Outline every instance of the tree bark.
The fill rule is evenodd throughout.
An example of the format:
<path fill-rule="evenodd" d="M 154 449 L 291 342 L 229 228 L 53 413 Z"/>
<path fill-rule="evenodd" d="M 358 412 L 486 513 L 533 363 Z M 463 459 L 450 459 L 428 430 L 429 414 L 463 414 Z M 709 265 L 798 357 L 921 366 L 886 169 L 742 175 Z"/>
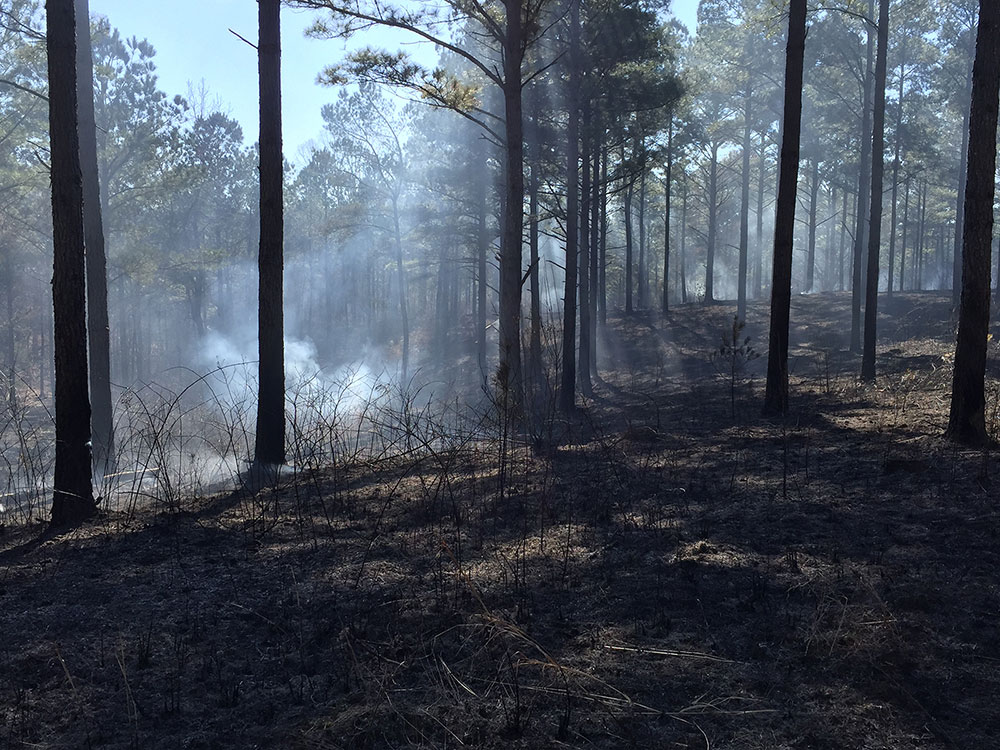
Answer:
<path fill-rule="evenodd" d="M 600 207 L 600 230 L 598 280 L 598 303 L 599 321 L 602 327 L 607 325 L 607 255 L 608 221 L 607 207 L 608 191 L 608 154 L 607 147 L 603 147 L 601 155 L 601 176 Z"/>
<path fill-rule="evenodd" d="M 593 161 L 592 168 L 592 184 L 590 230 L 590 336 L 590 354 L 588 372 L 588 379 L 595 377 L 597 373 L 596 367 L 599 282 L 599 258 L 599 251 L 601 232 L 600 226 L 602 185 L 603 178 L 601 174 L 601 151 L 600 142 L 603 129 L 598 120 L 591 130 L 592 134 L 591 147 Z"/>
<path fill-rule="evenodd" d="M 283 175 L 280 64 L 280 0 L 259 0 L 259 42 L 258 46 L 260 137 L 260 238 L 258 263 L 259 277 L 259 297 L 258 334 L 259 357 L 258 408 L 256 428 L 255 462 L 259 464 L 278 465 L 285 463 L 285 420 L 284 405 L 285 393 L 283 335 Z"/>
<path fill-rule="evenodd" d="M 400 316 L 402 340 L 401 363 L 401 385 L 405 388 L 409 370 L 409 342 L 410 338 L 406 275 L 405 268 L 398 195 L 394 195 L 392 200 L 393 216 L 393 232 L 396 257 L 397 271 L 398 301 Z"/>
<path fill-rule="evenodd" d="M 985 422 L 985 375 L 990 307 L 990 278 L 995 188 L 996 146 L 1000 92 L 1000 4 L 992 0 L 981 0 L 971 99 L 968 170 L 964 208 L 962 289 L 948 434 L 952 439 L 965 444 L 982 445 L 988 440 Z"/>
<path fill-rule="evenodd" d="M 113 469 L 115 459 L 110 368 L 110 343 L 106 257 L 98 163 L 94 99 L 93 69 L 88 0 L 75 0 L 77 55 L 77 73 L 80 156 L 83 184 L 83 202 L 86 259 L 87 314 L 92 422 L 93 465 L 98 477 Z"/>
<path fill-rule="evenodd" d="M 788 409 L 788 349 L 793 243 L 800 146 L 803 70 L 806 29 L 806 0 L 791 0 L 786 55 L 783 126 L 779 186 L 776 210 L 768 364 L 764 410 L 764 415 L 783 415 Z"/>
<path fill-rule="evenodd" d="M 708 224 L 707 231 L 705 293 L 704 304 L 714 304 L 714 268 L 717 234 L 718 188 L 718 158 L 719 144 L 713 143 L 711 147 L 711 156 L 709 168 L 708 203 Z"/>
<path fill-rule="evenodd" d="M 5 373 L 7 393 L 7 399 L 12 413 L 16 411 L 17 397 L 17 370 L 16 366 L 17 352 L 17 340 L 14 295 L 14 265 L 12 248 L 4 242 L 4 284 L 6 315 L 6 350 Z"/>
<path fill-rule="evenodd" d="M 625 311 L 628 316 L 634 312 L 633 299 L 633 213 L 632 208 L 634 188 L 634 181 L 630 176 L 625 177 L 629 181 L 624 190 L 624 219 L 625 241 Z"/>
<path fill-rule="evenodd" d="M 666 170 L 664 182 L 664 250 L 663 281 L 661 311 L 665 316 L 669 311 L 670 248 L 671 210 L 671 196 L 673 161 L 673 113 L 672 109 L 669 116 Z"/>
<path fill-rule="evenodd" d="M 741 197 L 740 216 L 737 302 L 737 319 L 742 322 L 746 320 L 747 298 L 747 284 L 749 241 L 750 166 L 752 89 L 748 71 L 748 78 L 744 94 L 744 127 L 742 149 Z"/>
<path fill-rule="evenodd" d="M 477 185 L 479 192 L 477 203 L 478 219 L 477 254 L 476 322 L 477 330 L 476 342 L 478 363 L 481 378 L 485 379 L 487 374 L 487 324 L 486 320 L 487 300 L 487 255 L 489 247 L 489 238 L 487 232 L 488 192 L 486 175 L 488 174 L 488 141 L 481 137 L 478 164 L 480 173 L 477 177 Z"/>
<path fill-rule="evenodd" d="M 530 299 L 529 324 L 529 346 L 527 372 L 527 386 L 534 399 L 538 397 L 542 384 L 541 302 L 540 280 L 539 231 L 539 198 L 540 176 L 542 167 L 541 150 L 537 123 L 540 107 L 534 94 L 531 99 L 531 115 L 530 166 L 528 184 L 529 216 L 528 223 Z"/>
<path fill-rule="evenodd" d="M 876 374 L 875 360 L 881 231 L 883 210 L 884 155 L 885 95 L 887 71 L 887 61 L 889 0 L 880 0 L 878 31 L 878 47 L 875 74 L 875 95 L 872 143 L 872 181 L 870 205 L 871 209 L 867 263 L 865 318 L 863 356 L 861 376 L 864 382 L 873 382 Z"/>
<path fill-rule="evenodd" d="M 910 189 L 910 176 L 908 173 L 904 180 L 904 206 L 901 236 L 901 244 L 899 258 L 899 291 L 903 292 L 905 288 L 905 265 L 907 242 L 907 235 L 909 223 Z"/>
<path fill-rule="evenodd" d="M 562 375 L 559 402 L 562 412 L 571 412 L 575 408 L 577 295 L 579 252 L 579 110 L 578 93 L 580 85 L 579 50 L 579 0 L 570 0 L 570 82 L 567 98 L 566 205 L 566 251 L 563 326 L 563 340 Z"/>
<path fill-rule="evenodd" d="M 504 175 L 505 179 L 504 224 L 501 236 L 500 264 L 499 347 L 498 385 L 504 393 L 506 405 L 517 410 L 522 402 L 522 388 L 520 325 L 524 183 L 523 166 L 522 64 L 524 52 L 523 8 L 524 0 L 504 0 L 506 23 L 503 44 L 504 139 L 505 143 Z"/>
<path fill-rule="evenodd" d="M 590 374 L 592 317 L 590 292 L 591 239 L 590 224 L 591 202 L 591 153 L 593 140 L 589 119 L 589 103 L 584 102 L 582 121 L 583 129 L 583 147 L 580 162 L 582 170 L 580 194 L 580 231 L 579 296 L 579 353 L 578 376 L 580 389 L 583 395 L 589 397 L 593 394 Z"/>
<path fill-rule="evenodd" d="M 859 167 L 859 187 L 857 196 L 856 223 L 852 261 L 852 312 L 850 350 L 854 353 L 861 353 L 862 348 L 861 335 L 861 308 L 863 277 L 864 251 L 867 246 L 871 173 L 871 110 L 873 51 L 874 47 L 871 29 L 867 29 L 867 59 L 863 84 L 863 110 L 861 130 L 861 151 Z M 874 0 L 869 0 L 868 17 L 874 15 Z"/>
<path fill-rule="evenodd" d="M 647 232 L 646 233 L 647 173 L 644 165 L 639 182 L 638 238 L 638 257 L 637 270 L 638 274 L 637 285 L 638 309 L 643 310 L 647 307 L 648 293 Z"/>
<path fill-rule="evenodd" d="M 686 276 L 686 239 L 688 199 L 689 195 L 688 192 L 689 188 L 686 175 L 682 181 L 683 188 L 682 193 L 681 226 L 680 235 L 679 260 L 679 274 L 681 294 L 681 300 L 684 305 L 688 302 L 688 294 Z"/>
<path fill-rule="evenodd" d="M 966 184 L 968 172 L 971 106 L 964 111 L 962 130 L 962 139 L 956 204 L 952 288 L 952 301 L 957 307 L 960 303 L 961 283 L 963 269 L 962 258 L 962 250 L 964 239 L 964 208 L 966 196 Z M 970 65 L 965 90 L 969 95 L 971 101 L 971 92 L 974 77 L 973 66 Z"/>
<path fill-rule="evenodd" d="M 766 177 L 766 133 L 762 129 L 760 146 L 758 182 L 757 186 L 755 260 L 753 279 L 754 292 L 753 293 L 754 299 L 758 299 L 762 296 L 764 244 L 763 239 L 763 220 L 764 188 Z"/>
<path fill-rule="evenodd" d="M 91 454 L 91 412 L 88 389 L 83 194 L 77 118 L 77 85 L 74 0 L 46 0 L 46 46 L 48 59 L 53 239 L 54 252 L 52 285 L 54 338 L 56 449 L 51 523 L 53 527 L 66 527 L 78 524 L 95 515 L 97 508 L 93 497 Z"/>
<path fill-rule="evenodd" d="M 814 156 L 812 161 L 813 165 L 810 186 L 810 205 L 808 221 L 808 240 L 805 291 L 809 293 L 815 291 L 816 240 L 819 186 L 819 158 Z"/>
<path fill-rule="evenodd" d="M 898 191 L 899 183 L 899 176 L 902 146 L 902 132 L 906 53 L 905 39 L 903 41 L 899 71 L 898 89 L 897 96 L 898 100 L 895 127 L 893 170 L 891 202 L 890 231 L 888 269 L 887 296 L 891 298 L 893 291 L 893 282 L 895 266 L 895 245 L 897 230 Z"/>

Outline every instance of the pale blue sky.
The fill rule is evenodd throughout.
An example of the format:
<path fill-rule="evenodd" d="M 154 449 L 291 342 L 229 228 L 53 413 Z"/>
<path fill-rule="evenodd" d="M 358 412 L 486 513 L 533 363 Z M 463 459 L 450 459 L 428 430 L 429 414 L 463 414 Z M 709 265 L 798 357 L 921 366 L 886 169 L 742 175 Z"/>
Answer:
<path fill-rule="evenodd" d="M 257 4 L 252 0 L 172 0 L 166 3 L 147 0 L 90 0 L 91 12 L 107 16 L 112 24 L 126 37 L 148 38 L 157 51 L 156 62 L 161 88 L 170 95 L 187 93 L 189 83 L 196 86 L 203 80 L 208 92 L 222 101 L 222 108 L 241 123 L 247 143 L 256 141 L 258 124 L 256 52 L 229 32 L 230 28 L 255 43 L 257 34 Z M 302 145 L 322 134 L 321 106 L 335 98 L 336 91 L 315 84 L 317 73 L 344 54 L 343 42 L 307 39 L 303 33 L 315 13 L 282 9 L 283 67 L 283 124 L 286 157 L 297 162 Z M 673 0 L 673 9 L 676 16 L 693 30 L 698 0 Z M 390 37 L 377 43 L 396 48 L 406 37 Z"/>

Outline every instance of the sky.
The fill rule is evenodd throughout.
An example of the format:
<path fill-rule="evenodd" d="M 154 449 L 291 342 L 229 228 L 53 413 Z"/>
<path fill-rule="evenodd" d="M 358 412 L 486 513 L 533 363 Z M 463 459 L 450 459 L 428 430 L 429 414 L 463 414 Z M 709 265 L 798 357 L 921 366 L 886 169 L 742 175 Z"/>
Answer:
<path fill-rule="evenodd" d="M 90 0 L 91 13 L 106 16 L 125 38 L 146 38 L 156 49 L 155 61 L 161 89 L 170 95 L 187 95 L 190 87 L 200 87 L 203 81 L 209 97 L 220 101 L 222 110 L 241 123 L 247 144 L 257 140 L 258 120 L 256 51 L 230 32 L 229 28 L 254 43 L 257 35 L 257 4 L 252 0 L 172 0 L 168 2 L 151 2 L 147 0 Z M 316 84 L 317 74 L 343 56 L 346 47 L 342 41 L 308 39 L 303 35 L 315 12 L 282 8 L 282 75 L 284 148 L 287 159 L 300 164 L 310 141 L 321 143 L 323 128 L 320 106 L 335 99 L 336 90 Z M 672 0 L 672 11 L 693 31 L 698 0 Z M 368 43 L 396 50 L 407 41 L 406 37 L 384 35 Z M 421 56 L 433 54 L 427 45 L 406 45 L 410 52 Z"/>

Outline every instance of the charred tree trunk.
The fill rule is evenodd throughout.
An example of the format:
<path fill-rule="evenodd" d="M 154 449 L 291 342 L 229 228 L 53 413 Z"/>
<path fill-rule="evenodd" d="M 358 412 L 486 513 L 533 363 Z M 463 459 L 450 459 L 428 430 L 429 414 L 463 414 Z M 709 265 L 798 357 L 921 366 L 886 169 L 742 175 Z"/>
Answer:
<path fill-rule="evenodd" d="M 763 219 L 764 189 L 766 178 L 766 134 L 762 129 L 759 159 L 759 170 L 757 187 L 755 261 L 753 277 L 754 299 L 758 299 L 762 296 L 764 244 L 763 239 Z"/>
<path fill-rule="evenodd" d="M 91 47 L 88 0 L 75 0 L 77 55 L 77 73 L 80 158 L 83 181 L 83 202 L 86 258 L 87 314 L 92 422 L 93 466 L 99 476 L 113 469 L 115 452 L 114 443 L 110 367 L 110 343 L 106 257 L 98 166 L 93 77 L 93 61 Z"/>
<path fill-rule="evenodd" d="M 837 192 L 835 183 L 831 183 L 829 187 L 828 200 L 828 206 L 829 214 L 827 230 L 826 255 L 826 269 L 824 275 L 824 286 L 826 290 L 834 290 L 835 268 L 834 264 L 836 259 L 835 246 L 835 234 L 837 211 Z"/>
<path fill-rule="evenodd" d="M 862 348 L 861 337 L 861 312 L 863 277 L 864 253 L 867 246 L 871 173 L 871 109 L 873 54 L 874 47 L 872 33 L 868 28 L 867 33 L 867 59 L 863 84 L 863 108 L 861 132 L 861 152 L 859 168 L 859 187 L 857 197 L 856 219 L 852 264 L 852 315 L 850 349 L 854 353 L 861 353 Z M 869 0 L 868 17 L 874 16 L 874 0 Z"/>
<path fill-rule="evenodd" d="M 638 307 L 641 311 L 647 307 L 648 295 L 647 233 L 646 231 L 647 173 L 644 166 L 641 175 L 639 185 L 638 238 L 638 261 L 637 265 L 638 277 L 637 281 Z"/>
<path fill-rule="evenodd" d="M 879 273 L 879 262 L 883 208 L 884 155 L 885 94 L 887 71 L 887 60 L 889 0 L 880 0 L 878 31 L 878 48 L 876 66 L 874 117 L 872 140 L 873 167 L 872 174 L 871 213 L 867 262 L 866 294 L 863 357 L 861 376 L 865 382 L 873 382 L 876 374 L 875 359 Z"/>
<path fill-rule="evenodd" d="M 816 258 L 816 242 L 819 184 L 820 180 L 819 173 L 819 158 L 814 156 L 810 187 L 810 207 L 808 221 L 808 241 L 805 291 L 810 293 L 814 291 Z"/>
<path fill-rule="evenodd" d="M 714 304 L 714 268 L 717 234 L 718 190 L 718 156 L 719 146 L 716 142 L 711 145 L 711 153 L 707 201 L 708 205 L 708 219 L 706 253 L 706 264 L 705 293 L 704 304 Z"/>
<path fill-rule="evenodd" d="M 607 202 L 608 198 L 608 154 L 606 146 L 601 152 L 601 174 L 600 209 L 600 237 L 598 279 L 599 322 L 603 326 L 607 326 L 607 250 L 608 228 Z"/>
<path fill-rule="evenodd" d="M 589 266 L 590 292 L 589 296 L 590 306 L 590 353 L 588 371 L 588 380 L 596 376 L 596 370 L 599 275 L 599 250 L 601 233 L 600 226 L 602 186 L 600 136 L 603 132 L 603 127 L 598 127 L 596 122 L 592 132 L 591 148 L 593 160 L 592 167 L 592 179 L 590 209 L 590 249 Z"/>
<path fill-rule="evenodd" d="M 739 321 L 745 321 L 747 305 L 747 282 L 749 243 L 750 166 L 752 89 L 748 73 L 748 79 L 744 93 L 744 120 L 742 152 L 741 197 L 740 214 L 739 247 L 737 295 L 737 317 Z"/>
<path fill-rule="evenodd" d="M 780 167 L 779 189 L 776 210 L 769 347 L 764 415 L 783 415 L 788 409 L 788 349 L 794 226 L 799 163 L 804 53 L 806 33 L 806 0 L 791 0 L 786 55 L 783 127 Z"/>
<path fill-rule="evenodd" d="M 896 117 L 891 202 L 890 231 L 887 285 L 887 296 L 891 298 L 893 291 L 893 282 L 895 266 L 895 249 L 897 229 L 897 219 L 899 174 L 901 163 L 903 108 L 906 58 L 906 44 L 904 38 L 902 46 L 897 95 L 898 99 Z"/>
<path fill-rule="evenodd" d="M 259 307 L 258 324 L 259 372 L 255 454 L 255 463 L 275 466 L 285 463 L 285 418 L 284 407 L 285 391 L 283 337 L 283 171 L 280 70 L 280 0 L 259 0 L 259 42 L 258 47 L 260 135 L 260 232 L 258 266 Z"/>
<path fill-rule="evenodd" d="M 409 369 L 409 342 L 410 336 L 406 278 L 399 206 L 399 195 L 394 195 L 392 200 L 393 218 L 393 233 L 395 249 L 397 270 L 398 302 L 399 306 L 402 340 L 401 363 L 401 385 L 405 387 L 407 381 Z"/>
<path fill-rule="evenodd" d="M 686 304 L 688 301 L 688 294 L 686 276 L 686 239 L 688 199 L 689 195 L 687 178 L 682 180 L 683 187 L 682 194 L 681 228 L 679 254 L 680 258 L 679 269 L 681 296 L 682 303 Z"/>
<path fill-rule="evenodd" d="M 962 139 L 956 204 L 952 286 L 952 297 L 953 305 L 958 306 L 960 302 L 963 268 L 962 255 L 964 236 L 964 211 L 966 196 L 966 184 L 968 172 L 971 106 L 964 111 L 962 130 Z M 965 90 L 971 98 L 971 92 L 974 76 L 973 66 L 970 65 Z"/>
<path fill-rule="evenodd" d="M 838 277 L 838 291 L 845 291 L 845 255 L 848 214 L 849 191 L 845 186 L 842 199 L 842 211 L 840 227 L 839 252 L 838 255 L 839 260 Z"/>
<path fill-rule="evenodd" d="M 580 85 L 580 71 L 578 58 L 579 36 L 579 0 L 570 0 L 570 84 L 567 99 L 566 199 L 566 254 L 564 295 L 562 376 L 559 400 L 560 409 L 564 412 L 571 412 L 575 408 L 577 295 L 579 252 L 579 112 L 578 93 Z"/>
<path fill-rule="evenodd" d="M 579 296 L 579 354 L 578 375 L 580 390 L 584 396 L 590 397 L 593 393 L 590 373 L 591 347 L 591 302 L 590 293 L 591 237 L 590 226 L 591 200 L 591 165 L 592 134 L 589 121 L 589 104 L 585 102 L 583 110 L 583 148 L 580 161 L 582 169 L 580 195 L 580 231 Z"/>
<path fill-rule="evenodd" d="M 915 276 L 914 287 L 917 291 L 923 291 L 923 278 L 924 256 L 926 233 L 927 200 L 928 190 L 928 184 L 925 178 L 921 184 L 919 190 L 919 217 L 917 233 L 916 256 L 913 263 Z"/>
<path fill-rule="evenodd" d="M 1000 5 L 994 0 L 981 0 L 972 87 L 969 143 L 968 174 L 964 209 L 962 289 L 948 434 L 952 439 L 965 444 L 982 445 L 988 440 L 985 422 L 985 375 L 990 307 L 990 278 L 995 186 L 996 148 L 1000 91 Z"/>
<path fill-rule="evenodd" d="M 524 183 L 523 162 L 522 63 L 524 51 L 523 0 L 504 0 L 506 23 L 503 46 L 504 137 L 505 145 L 504 174 L 505 181 L 504 218 L 500 255 L 499 348 L 498 384 L 509 404 L 516 410 L 522 402 L 522 387 L 520 325 Z"/>
<path fill-rule="evenodd" d="M 904 180 L 904 206 L 901 236 L 901 244 L 899 258 L 899 291 L 903 292 L 905 288 L 905 265 L 907 242 L 907 235 L 909 223 L 910 187 L 910 176 L 908 173 Z"/>
<path fill-rule="evenodd" d="M 541 312 L 539 237 L 539 175 L 541 164 L 538 141 L 534 141 L 531 146 L 532 159 L 528 184 L 529 218 L 528 234 L 529 244 L 529 270 L 530 292 L 529 311 L 530 321 L 528 363 L 528 386 L 536 396 L 541 386 L 542 377 Z"/>
<path fill-rule="evenodd" d="M 4 284 L 6 315 L 6 349 L 5 374 L 7 391 L 7 397 L 12 413 L 16 410 L 17 398 L 17 370 L 16 366 L 17 352 L 16 344 L 17 340 L 15 311 L 14 266 L 12 249 L 7 245 L 4 257 Z"/>
<path fill-rule="evenodd" d="M 91 412 L 88 389 L 83 194 L 77 119 L 77 86 L 74 0 L 47 0 L 46 7 L 51 175 L 54 259 L 52 284 L 54 323 L 56 452 L 51 523 L 55 528 L 76 525 L 95 515 L 97 508 L 93 497 L 91 455 Z"/>
<path fill-rule="evenodd" d="M 478 218 L 477 248 L 476 323 L 477 333 L 476 337 L 477 355 L 480 378 L 486 379 L 487 373 L 487 256 L 489 245 L 489 238 L 487 232 L 488 196 L 487 176 L 488 141 L 482 137 L 478 162 L 481 173 L 477 177 L 477 187 L 478 191 L 477 206 Z"/>
<path fill-rule="evenodd" d="M 665 316 L 669 311 L 670 251 L 671 207 L 671 196 L 673 161 L 673 112 L 671 111 L 669 120 L 668 133 L 666 172 L 664 182 L 664 236 L 663 281 L 661 311 Z"/>
<path fill-rule="evenodd" d="M 530 162 L 529 167 L 528 188 L 529 213 L 528 222 L 529 266 L 530 297 L 529 304 L 529 344 L 526 386 L 532 395 L 532 399 L 537 399 L 541 390 L 543 376 L 541 330 L 542 326 L 541 309 L 539 238 L 540 229 L 539 212 L 539 200 L 540 178 L 542 167 L 542 156 L 539 129 L 539 115 L 541 108 L 537 84 L 530 89 L 529 102 L 530 109 L 528 150 Z"/>
<path fill-rule="evenodd" d="M 629 181 L 624 190 L 624 213 L 625 247 L 625 314 L 630 315 L 634 312 L 633 299 L 633 214 L 632 210 L 634 187 L 634 179 L 627 177 Z"/>

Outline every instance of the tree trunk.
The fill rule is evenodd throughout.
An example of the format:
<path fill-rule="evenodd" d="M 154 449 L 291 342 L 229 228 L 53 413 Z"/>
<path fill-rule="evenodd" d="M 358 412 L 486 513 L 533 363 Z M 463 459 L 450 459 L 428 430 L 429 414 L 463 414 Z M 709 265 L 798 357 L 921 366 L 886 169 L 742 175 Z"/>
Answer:
<path fill-rule="evenodd" d="M 852 315 L 850 349 L 854 353 L 861 353 L 861 310 L 864 251 L 867 246 L 871 171 L 871 112 L 873 49 L 873 39 L 871 30 L 867 29 L 867 59 L 863 84 L 863 110 L 861 132 L 861 153 L 859 167 L 859 188 L 857 196 L 856 223 L 852 262 Z M 868 17 L 874 16 L 874 0 L 869 0 Z"/>
<path fill-rule="evenodd" d="M 742 149 L 741 195 L 737 295 L 737 317 L 740 322 L 745 321 L 747 304 L 747 281 L 749 242 L 750 163 L 752 87 L 749 78 L 750 72 L 747 70 L 748 79 L 744 94 L 744 127 Z"/>
<path fill-rule="evenodd" d="M 489 238 L 487 232 L 488 194 L 487 178 L 488 170 L 488 141 L 482 137 L 478 165 L 480 173 L 477 177 L 477 185 L 479 193 L 477 202 L 478 220 L 477 253 L 476 320 L 477 336 L 476 334 L 477 356 L 480 378 L 485 379 L 487 375 L 487 266 L 487 255 L 489 247 Z"/>
<path fill-rule="evenodd" d="M 923 273 L 926 226 L 927 204 L 928 184 L 926 178 L 922 183 L 919 189 L 919 217 L 917 234 L 916 255 L 914 262 L 914 288 L 918 291 L 923 291 Z"/>
<path fill-rule="evenodd" d="M 280 70 L 280 0 L 259 0 L 259 43 L 258 47 L 260 135 L 260 232 L 258 266 L 259 307 L 258 324 L 259 370 L 259 393 L 256 429 L 255 462 L 259 464 L 276 465 L 285 463 L 285 423 L 284 404 L 285 394 L 283 336 L 283 171 Z"/>
<path fill-rule="evenodd" d="M 591 300 L 590 296 L 591 278 L 591 234 L 590 230 L 591 196 L 591 152 L 593 140 L 590 125 L 590 113 L 589 102 L 584 102 L 582 121 L 584 137 L 583 142 L 583 149 L 580 162 L 582 168 L 580 214 L 579 314 L 580 319 L 579 336 L 579 354 L 578 375 L 580 388 L 583 395 L 589 397 L 593 394 L 590 374 L 591 348 Z"/>
<path fill-rule="evenodd" d="M 14 284 L 14 270 L 13 251 L 11 247 L 5 243 L 4 266 L 4 288 L 5 296 L 7 337 L 6 338 L 6 360 L 5 364 L 6 376 L 7 397 L 12 413 L 16 411 L 17 393 L 16 343 L 17 339 L 14 297 L 15 293 Z"/>
<path fill-rule="evenodd" d="M 672 109 L 669 116 L 666 170 L 664 182 L 664 250 L 663 281 L 661 311 L 665 316 L 669 311 L 670 248 L 671 210 L 671 196 L 673 161 L 673 113 Z"/>
<path fill-rule="evenodd" d="M 80 159 L 83 179 L 85 244 L 86 250 L 87 320 L 89 347 L 90 386 L 92 417 L 93 466 L 99 477 L 113 469 L 115 457 L 112 408 L 106 257 L 98 166 L 91 43 L 88 0 L 75 0 L 77 55 L 77 71 Z"/>
<path fill-rule="evenodd" d="M 895 266 L 895 244 L 897 229 L 897 219 L 899 175 L 901 155 L 903 110 L 905 74 L 906 56 L 906 44 L 904 38 L 902 46 L 897 96 L 898 100 L 896 117 L 891 202 L 890 231 L 888 269 L 887 296 L 891 298 L 893 291 L 893 281 Z"/>
<path fill-rule="evenodd" d="M 714 268 L 717 233 L 718 187 L 718 156 L 719 146 L 716 142 L 711 145 L 711 154 L 708 193 L 708 225 L 706 255 L 706 271 L 704 304 L 714 304 Z"/>
<path fill-rule="evenodd" d="M 871 210 L 867 264 L 865 317 L 863 357 L 861 377 L 864 382 L 873 382 L 876 374 L 875 361 L 879 275 L 879 263 L 883 209 L 885 95 L 887 71 L 888 22 L 889 0 L 880 0 L 878 31 L 878 47 L 876 67 L 874 118 L 872 140 L 872 190 L 870 204 Z"/>
<path fill-rule="evenodd" d="M 810 205 L 808 221 L 808 241 L 805 291 L 809 293 L 815 291 L 816 241 L 819 183 L 819 158 L 814 156 L 810 187 Z"/>
<path fill-rule="evenodd" d="M 77 119 L 77 88 L 74 0 L 47 0 L 46 7 L 51 175 L 54 259 L 52 284 L 54 322 L 56 454 L 51 522 L 54 527 L 73 526 L 91 517 L 97 512 L 92 487 L 90 404 L 89 400 L 86 333 L 85 252 L 82 180 Z"/>
<path fill-rule="evenodd" d="M 580 68 L 578 62 L 579 32 L 579 0 L 570 0 L 570 83 L 567 98 L 566 205 L 566 251 L 563 326 L 563 340 L 562 373 L 559 403 L 562 412 L 571 412 L 575 408 L 577 295 L 579 252 L 579 114 L 578 93 L 580 85 Z"/>
<path fill-rule="evenodd" d="M 588 380 L 596 376 L 597 372 L 596 364 L 599 282 L 599 249 L 601 233 L 600 227 L 602 186 L 600 135 L 604 131 L 596 122 L 592 131 L 591 149 L 593 153 L 590 231 L 590 292 L 589 296 L 590 306 L 590 358 L 588 370 Z"/>
<path fill-rule="evenodd" d="M 625 240 L 625 311 L 628 316 L 634 312 L 633 302 L 633 223 L 632 208 L 634 188 L 634 180 L 630 177 L 626 177 L 629 181 L 625 188 L 624 195 L 624 218 Z"/>
<path fill-rule="evenodd" d="M 962 137 L 956 206 L 955 230 L 953 260 L 952 293 L 953 305 L 958 306 L 960 302 L 962 271 L 963 273 L 962 254 L 962 247 L 964 239 L 964 208 L 966 197 L 966 184 L 968 172 L 971 106 L 964 111 L 962 130 Z M 965 91 L 971 97 L 974 74 L 970 64 Z"/>
<path fill-rule="evenodd" d="M 681 228 L 679 254 L 680 258 L 679 269 L 681 296 L 682 303 L 686 304 L 688 300 L 688 295 L 686 277 L 686 239 L 688 199 L 688 184 L 686 175 L 682 181 L 683 188 L 682 195 Z"/>
<path fill-rule="evenodd" d="M 757 189 L 756 220 L 756 250 L 755 254 L 754 279 L 754 299 L 758 299 L 762 296 L 764 244 L 763 239 L 763 217 L 764 189 L 766 177 L 766 133 L 762 129 L 759 159 L 759 169 Z"/>
<path fill-rule="evenodd" d="M 904 180 L 904 206 L 901 237 L 901 244 L 899 256 L 899 291 L 903 292 L 905 288 L 905 265 L 907 242 L 907 235 L 909 223 L 910 187 L 910 176 L 908 173 Z"/>
<path fill-rule="evenodd" d="M 633 223 L 632 210 L 634 182 L 630 182 L 625 186 L 623 204 L 625 243 L 625 258 L 624 262 L 625 282 L 625 312 L 628 316 L 634 311 L 633 300 Z"/>
<path fill-rule="evenodd" d="M 601 160 L 600 228 L 599 266 L 598 270 L 599 280 L 598 285 L 599 321 L 602 326 L 607 326 L 607 258 L 608 216 L 607 210 L 608 198 L 608 152 L 606 147 L 602 149 Z"/>
<path fill-rule="evenodd" d="M 834 263 L 836 259 L 835 248 L 837 205 L 837 192 L 835 183 L 831 182 L 829 186 L 828 201 L 829 218 L 828 219 L 826 251 L 826 267 L 824 275 L 824 289 L 833 291 L 834 287 L 835 269 Z"/>
<path fill-rule="evenodd" d="M 504 175 L 505 179 L 504 224 L 501 239 L 500 262 L 499 337 L 498 385 L 504 393 L 508 405 L 517 409 L 522 402 L 522 389 L 520 323 L 524 183 L 523 166 L 522 67 L 524 35 L 523 30 L 523 0 L 504 0 L 506 24 L 503 52 L 504 135 L 505 145 Z"/>
<path fill-rule="evenodd" d="M 962 443 L 980 445 L 988 440 L 985 422 L 985 392 L 984 385 L 990 309 L 990 279 L 995 187 L 996 147 L 1000 90 L 1000 5 L 994 0 L 981 0 L 970 110 L 969 163 L 964 210 L 962 290 L 948 432 L 951 438 Z"/>
<path fill-rule="evenodd" d="M 638 235 L 639 242 L 638 247 L 639 251 L 637 267 L 638 275 L 637 285 L 638 299 L 638 309 L 642 310 L 646 308 L 648 303 L 648 275 L 646 225 L 646 214 L 647 192 L 646 188 L 647 174 L 644 166 L 640 177 L 639 188 Z"/>
<path fill-rule="evenodd" d="M 393 196 L 392 204 L 393 212 L 393 224 L 397 271 L 398 300 L 400 315 L 402 341 L 400 382 L 402 387 L 406 387 L 409 369 L 409 341 L 410 337 L 406 279 L 401 227 L 398 202 L 399 196 Z"/>
<path fill-rule="evenodd" d="M 783 415 L 788 409 L 788 350 L 794 225 L 799 162 L 804 54 L 806 31 L 806 0 L 791 0 L 787 43 L 784 100 L 783 131 L 781 150 L 779 187 L 776 209 L 769 347 L 764 415 Z"/>
<path fill-rule="evenodd" d="M 530 166 L 528 186 L 529 214 L 528 222 L 530 299 L 529 344 L 527 375 L 527 386 L 534 399 L 539 396 L 543 377 L 541 331 L 542 324 L 540 279 L 539 232 L 539 198 L 540 176 L 542 167 L 541 148 L 538 136 L 537 121 L 539 109 L 534 94 L 531 99 L 532 112 L 531 119 Z"/>
<path fill-rule="evenodd" d="M 845 291 L 845 253 L 848 216 L 848 211 L 849 191 L 845 186 L 842 199 L 842 213 L 840 227 L 839 249 L 838 290 Z"/>

